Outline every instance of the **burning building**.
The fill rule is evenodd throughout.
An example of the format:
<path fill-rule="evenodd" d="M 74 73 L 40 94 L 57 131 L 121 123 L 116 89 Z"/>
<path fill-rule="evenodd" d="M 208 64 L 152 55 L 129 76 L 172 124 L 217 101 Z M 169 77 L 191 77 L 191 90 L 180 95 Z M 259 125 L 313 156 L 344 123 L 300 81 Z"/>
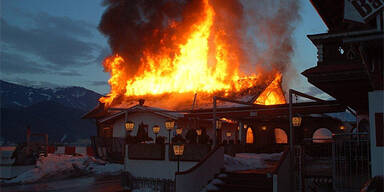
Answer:
<path fill-rule="evenodd" d="M 294 28 L 291 24 L 297 19 L 297 3 L 293 1 L 281 1 L 273 3 L 267 3 L 262 6 L 256 3 L 248 2 L 251 7 L 245 6 L 239 1 L 233 1 L 225 2 L 213 0 L 167 1 L 146 1 L 137 0 L 128 2 L 122 1 L 106 1 L 107 9 L 102 18 L 99 28 L 108 38 L 113 54 L 105 59 L 103 64 L 106 72 L 110 73 L 111 77 L 109 82 L 111 89 L 107 96 L 100 98 L 100 104 L 98 108 L 88 113 L 85 117 L 99 120 L 114 114 L 109 108 L 129 108 L 135 105 L 139 99 L 144 99 L 147 106 L 162 108 L 168 110 L 184 110 L 202 108 L 211 108 L 212 96 L 220 96 L 233 99 L 241 100 L 245 102 L 269 105 L 274 104 L 282 104 L 286 102 L 282 88 L 282 82 L 285 70 L 289 67 L 290 55 L 292 51 L 290 34 Z M 266 5 L 272 10 L 267 14 L 263 15 L 254 11 L 264 9 Z"/>
<path fill-rule="evenodd" d="M 171 146 L 179 139 L 189 144 L 199 143 L 198 149 L 188 145 L 185 150 L 190 150 L 183 160 L 193 162 L 181 170 L 189 169 L 210 153 L 216 153 L 217 148 L 209 152 L 211 144 L 227 143 L 225 152 L 230 154 L 232 150 L 239 152 L 262 151 L 270 149 L 280 153 L 288 142 L 291 121 L 290 112 L 301 113 L 304 127 L 298 127 L 296 135 L 298 144 L 305 137 L 311 137 L 326 129 L 330 134 L 343 132 L 340 121 L 326 116 L 313 116 L 309 115 L 345 111 L 346 107 L 335 101 L 325 101 L 287 104 L 283 88 L 285 84 L 283 80 L 289 80 L 290 56 L 292 52 L 291 35 L 294 28 L 293 24 L 297 19 L 297 1 L 248 1 L 190 0 L 182 1 L 156 0 L 152 1 L 134 0 L 130 1 L 118 0 L 106 1 L 107 8 L 99 25 L 100 31 L 108 37 L 113 54 L 107 57 L 103 63 L 105 71 L 110 73 L 110 93 L 100 99 L 99 105 L 83 117 L 96 119 L 98 137 L 93 140 L 98 155 L 122 162 L 123 154 L 128 154 L 126 161 L 135 164 L 135 160 L 172 160 Z M 127 142 L 133 145 L 139 143 L 155 143 L 168 145 L 149 145 L 154 149 L 135 150 L 132 146 L 127 153 L 123 149 Z M 175 178 L 173 167 L 164 171 L 164 178 L 171 179 Z M 130 170 L 135 177 L 144 177 L 144 171 Z M 154 151 L 147 154 L 133 154 L 139 151 L 144 153 Z M 176 126 L 168 127 L 173 122 Z"/>
<path fill-rule="evenodd" d="M 97 119 L 98 136 L 125 138 L 124 122 L 130 119 L 135 112 L 142 115 L 135 120 L 135 127 L 132 134 L 137 135 L 139 128 L 146 130 L 146 134 L 154 138 L 150 130 L 155 124 L 165 130 L 164 123 L 168 118 L 176 121 L 178 126 L 185 128 L 185 135 L 188 130 L 203 127 L 212 139 L 216 134 L 211 125 L 211 117 L 195 116 L 200 112 L 212 111 L 212 96 L 220 97 L 243 102 L 243 104 L 229 104 L 223 101 L 218 101 L 217 106 L 240 111 L 266 108 L 270 105 L 280 105 L 286 107 L 283 78 L 290 67 L 290 54 L 292 53 L 291 34 L 294 28 L 293 24 L 298 18 L 297 1 L 265 1 L 264 3 L 248 2 L 246 7 L 239 1 L 198 0 L 182 1 L 135 1 L 111 0 L 106 2 L 107 8 L 99 25 L 100 31 L 108 37 L 113 54 L 104 60 L 104 69 L 111 74 L 109 81 L 111 89 L 107 96 L 100 98 L 100 105 L 83 117 Z M 238 128 L 239 117 L 233 118 L 225 114 L 219 118 L 229 119 L 225 126 Z M 237 142 L 239 133 L 233 132 L 233 142 Z M 169 133 L 161 131 L 159 136 L 170 137 Z M 141 104 L 137 105 L 137 100 L 145 100 L 145 105 Z M 248 115 L 248 125 L 255 121 Z M 273 133 L 268 139 L 274 141 Z M 226 138 L 223 131 L 221 141 Z M 159 117 L 155 123 L 150 120 Z M 256 123 L 253 130 L 258 130 Z M 269 12 L 261 11 L 269 8 Z M 267 140 L 264 144 L 271 143 Z"/>

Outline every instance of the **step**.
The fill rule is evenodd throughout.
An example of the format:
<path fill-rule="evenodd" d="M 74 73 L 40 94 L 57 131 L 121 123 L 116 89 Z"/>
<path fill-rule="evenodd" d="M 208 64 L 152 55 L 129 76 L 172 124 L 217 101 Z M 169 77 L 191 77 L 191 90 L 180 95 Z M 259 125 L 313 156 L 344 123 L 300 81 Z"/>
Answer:
<path fill-rule="evenodd" d="M 273 191 L 273 187 L 272 184 L 268 185 L 250 186 L 241 185 L 229 184 L 217 184 L 215 185 L 219 187 L 219 191 L 227 192 L 235 192 L 233 191 L 240 192 L 264 192 Z"/>

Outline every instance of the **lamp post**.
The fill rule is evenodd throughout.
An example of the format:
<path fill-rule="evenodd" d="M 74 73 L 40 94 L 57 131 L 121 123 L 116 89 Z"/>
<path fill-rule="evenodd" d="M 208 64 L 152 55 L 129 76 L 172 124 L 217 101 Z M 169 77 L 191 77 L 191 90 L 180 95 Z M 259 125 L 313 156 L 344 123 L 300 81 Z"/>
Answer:
<path fill-rule="evenodd" d="M 184 151 L 184 145 L 182 144 L 175 144 L 174 146 L 173 144 L 174 155 L 177 156 L 178 160 L 177 167 L 177 172 L 180 172 L 179 163 L 180 165 L 180 157 L 183 155 Z"/>
<path fill-rule="evenodd" d="M 134 122 L 130 121 L 127 120 L 125 123 L 125 128 L 127 132 L 126 138 L 127 136 L 128 138 L 128 134 L 130 137 L 130 133 L 133 131 L 134 127 Z"/>
<path fill-rule="evenodd" d="M 169 138 L 168 136 L 169 140 L 169 145 L 171 142 L 171 140 L 170 133 L 174 127 L 175 126 L 175 122 L 172 120 L 168 120 L 165 122 L 165 126 L 169 133 Z"/>
<path fill-rule="evenodd" d="M 295 128 L 297 128 L 301 126 L 302 118 L 302 117 L 298 116 L 300 115 L 297 115 L 297 114 L 292 117 L 292 126 Z M 301 142 L 301 135 L 298 134 L 302 134 L 302 131 L 300 131 L 298 132 L 294 135 L 293 140 L 292 140 L 294 145 L 300 144 L 297 142 Z"/>
<path fill-rule="evenodd" d="M 155 134 L 155 144 L 157 140 L 157 134 L 158 134 L 160 130 L 160 126 L 156 125 L 154 125 L 152 129 L 154 134 Z"/>
<path fill-rule="evenodd" d="M 262 132 L 263 131 L 266 131 L 267 129 L 267 125 L 266 127 L 265 125 L 261 127 Z"/>
<path fill-rule="evenodd" d="M 199 137 L 202 133 L 202 130 L 200 129 L 196 129 L 196 132 Z"/>
<path fill-rule="evenodd" d="M 217 144 L 220 144 L 221 142 L 221 135 L 219 135 L 219 130 L 221 129 L 222 125 L 222 121 L 218 120 L 216 120 L 216 130 L 217 134 L 216 132 L 217 136 Z"/>
<path fill-rule="evenodd" d="M 292 125 L 295 127 L 300 127 L 302 119 L 300 116 L 296 115 L 292 117 Z"/>
<path fill-rule="evenodd" d="M 177 135 L 181 135 L 182 133 L 182 129 L 183 128 L 180 127 L 176 128 L 176 133 Z"/>
<path fill-rule="evenodd" d="M 226 135 L 228 140 L 228 144 L 229 144 L 230 136 L 231 138 L 232 134 L 229 130 L 227 133 L 226 131 Z"/>
<path fill-rule="evenodd" d="M 196 133 L 198 137 L 197 138 L 197 143 L 200 143 L 200 137 L 202 133 L 202 132 L 201 128 L 197 129 L 196 128 Z"/>

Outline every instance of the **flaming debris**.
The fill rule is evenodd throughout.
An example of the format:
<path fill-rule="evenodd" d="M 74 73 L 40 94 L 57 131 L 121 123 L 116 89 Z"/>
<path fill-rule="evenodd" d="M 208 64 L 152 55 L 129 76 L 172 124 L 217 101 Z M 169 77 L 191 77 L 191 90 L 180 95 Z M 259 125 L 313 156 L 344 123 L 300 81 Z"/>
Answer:
<path fill-rule="evenodd" d="M 253 5 L 255 9 L 249 9 L 239 1 L 199 0 L 110 0 L 106 1 L 107 9 L 103 16 L 99 27 L 102 32 L 109 37 L 109 42 L 114 53 L 104 60 L 104 69 L 112 75 L 109 81 L 111 88 L 109 95 L 99 100 L 108 106 L 117 104 L 123 101 L 138 98 L 151 98 L 159 101 L 171 95 L 175 103 L 182 103 L 185 98 L 193 98 L 193 93 L 198 93 L 201 99 L 214 95 L 232 96 L 252 92 L 254 87 L 265 86 L 273 81 L 255 102 L 259 104 L 274 104 L 285 103 L 284 95 L 281 89 L 282 74 L 289 63 L 289 57 L 292 50 L 290 37 L 292 30 L 290 23 L 296 19 L 294 12 L 297 8 L 296 1 L 292 0 L 284 1 L 277 1 L 272 5 L 268 0 L 264 3 L 244 2 Z M 276 9 L 262 18 L 252 11 L 260 9 L 261 5 Z M 259 28 L 256 34 L 249 34 L 255 31 L 254 26 Z M 280 18 L 282 13 L 288 14 Z"/>

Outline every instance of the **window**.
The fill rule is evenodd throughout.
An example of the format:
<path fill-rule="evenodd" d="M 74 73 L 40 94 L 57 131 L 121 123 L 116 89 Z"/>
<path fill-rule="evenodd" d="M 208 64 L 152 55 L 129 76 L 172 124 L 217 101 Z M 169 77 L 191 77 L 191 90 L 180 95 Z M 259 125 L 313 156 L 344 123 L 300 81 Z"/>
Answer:
<path fill-rule="evenodd" d="M 275 138 L 275 142 L 280 144 L 284 144 L 288 143 L 288 140 L 286 132 L 283 129 L 279 128 L 275 128 L 274 130 Z"/>
<path fill-rule="evenodd" d="M 251 128 L 249 128 L 247 129 L 246 140 L 247 145 L 248 144 L 252 144 L 254 141 L 253 132 Z"/>
<path fill-rule="evenodd" d="M 312 140 L 313 138 L 313 143 L 326 143 L 330 142 L 330 139 L 332 139 L 332 133 L 329 129 L 325 128 L 320 128 L 316 130 L 313 135 Z"/>

